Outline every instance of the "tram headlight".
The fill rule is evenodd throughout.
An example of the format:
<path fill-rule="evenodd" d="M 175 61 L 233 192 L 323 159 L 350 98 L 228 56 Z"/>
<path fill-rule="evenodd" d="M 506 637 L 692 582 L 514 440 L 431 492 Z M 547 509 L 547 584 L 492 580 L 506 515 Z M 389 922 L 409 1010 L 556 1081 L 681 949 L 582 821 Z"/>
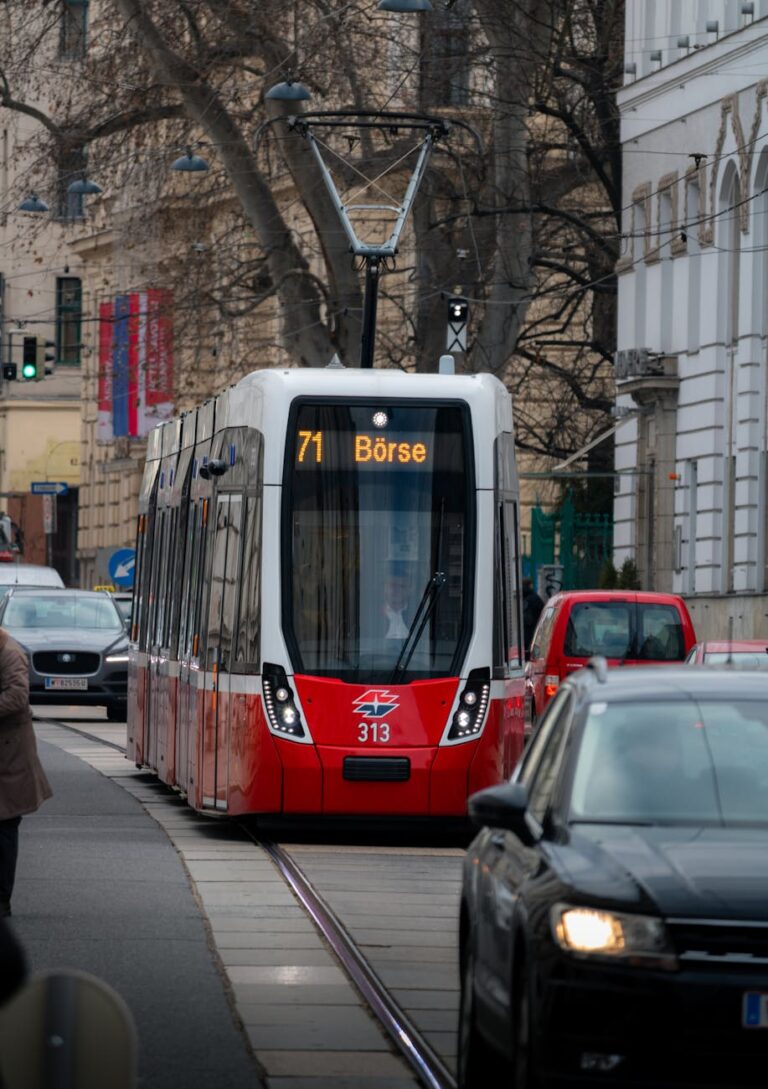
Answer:
<path fill-rule="evenodd" d="M 451 726 L 448 733 L 448 740 L 462 740 L 476 737 L 481 731 L 484 723 L 490 695 L 490 679 L 488 670 L 479 669 L 471 672 L 460 697 L 458 706 L 453 715 Z"/>
<path fill-rule="evenodd" d="M 270 727 L 275 733 L 288 737 L 303 738 L 305 734 L 300 715 L 284 670 L 280 667 L 265 663 L 263 673 L 263 691 L 265 708 Z"/>

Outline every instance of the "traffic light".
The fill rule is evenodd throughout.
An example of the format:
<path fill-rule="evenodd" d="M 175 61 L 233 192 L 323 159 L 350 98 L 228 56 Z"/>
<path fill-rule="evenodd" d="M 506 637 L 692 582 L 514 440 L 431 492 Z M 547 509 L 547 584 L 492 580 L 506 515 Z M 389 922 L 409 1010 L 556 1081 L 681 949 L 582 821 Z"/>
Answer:
<path fill-rule="evenodd" d="M 17 364 L 13 363 L 5 363 L 3 366 L 3 379 L 6 381 L 16 381 L 18 374 Z"/>
<path fill-rule="evenodd" d="M 42 338 L 38 338 L 38 356 L 37 356 L 39 376 L 48 375 L 53 373 L 56 356 L 55 350 L 56 346 L 55 342 Z"/>
<path fill-rule="evenodd" d="M 468 320 L 469 310 L 468 300 L 462 296 L 451 296 L 448 301 L 449 317 L 449 323 L 458 325 L 461 324 L 466 324 Z"/>
<path fill-rule="evenodd" d="M 469 302 L 464 296 L 449 296 L 448 301 L 448 315 L 446 346 L 448 352 L 465 352 L 467 341 L 467 326 L 469 314 Z"/>
<path fill-rule="evenodd" d="M 38 338 L 33 336 L 24 336 L 22 344 L 22 378 L 27 381 L 34 381 L 41 377 L 38 372 Z"/>
<path fill-rule="evenodd" d="M 22 378 L 26 381 L 41 381 L 47 373 L 52 373 L 52 365 L 55 361 L 55 354 L 48 349 L 55 349 L 55 343 L 47 340 L 43 337 L 24 336 L 22 346 Z"/>

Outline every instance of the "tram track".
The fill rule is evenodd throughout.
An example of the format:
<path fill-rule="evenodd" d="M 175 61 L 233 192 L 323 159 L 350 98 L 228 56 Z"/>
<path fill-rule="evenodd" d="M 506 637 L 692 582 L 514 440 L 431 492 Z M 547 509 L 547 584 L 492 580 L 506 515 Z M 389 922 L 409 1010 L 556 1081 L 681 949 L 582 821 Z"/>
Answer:
<path fill-rule="evenodd" d="M 345 974 L 396 1051 L 408 1065 L 418 1082 L 427 1089 L 456 1089 L 456 1078 L 444 1058 L 430 1042 L 415 1021 L 395 998 L 328 900 L 295 859 L 288 847 L 262 835 L 247 822 L 234 820 L 230 824 L 257 847 L 264 851 L 324 939 Z M 125 747 L 89 731 L 59 720 L 45 719 L 49 723 L 85 739 L 125 755 Z"/>

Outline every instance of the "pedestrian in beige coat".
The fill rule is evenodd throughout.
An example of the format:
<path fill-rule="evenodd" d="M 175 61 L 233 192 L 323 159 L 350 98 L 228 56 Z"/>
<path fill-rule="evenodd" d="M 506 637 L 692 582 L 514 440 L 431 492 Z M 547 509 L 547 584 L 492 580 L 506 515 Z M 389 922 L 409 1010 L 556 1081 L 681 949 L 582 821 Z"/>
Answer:
<path fill-rule="evenodd" d="M 0 628 L 0 918 L 9 916 L 17 862 L 19 825 L 22 817 L 37 810 L 52 792 L 38 757 L 29 698 L 29 668 L 25 652 L 4 630 Z"/>

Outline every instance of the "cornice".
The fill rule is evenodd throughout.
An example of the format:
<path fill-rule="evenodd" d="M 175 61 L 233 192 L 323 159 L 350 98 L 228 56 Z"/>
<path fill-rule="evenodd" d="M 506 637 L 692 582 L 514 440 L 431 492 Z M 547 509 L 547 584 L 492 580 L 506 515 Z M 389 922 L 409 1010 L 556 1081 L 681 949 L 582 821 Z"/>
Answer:
<path fill-rule="evenodd" d="M 617 91 L 617 101 L 622 113 L 627 109 L 647 104 L 694 78 L 712 74 L 722 66 L 724 60 L 731 62 L 737 61 L 768 46 L 768 16 L 721 38 L 716 42 L 675 61 L 659 70 L 625 85 Z M 758 82 L 761 76 L 748 77 L 747 86 Z M 738 40 L 740 36 L 746 39 L 739 45 Z"/>

